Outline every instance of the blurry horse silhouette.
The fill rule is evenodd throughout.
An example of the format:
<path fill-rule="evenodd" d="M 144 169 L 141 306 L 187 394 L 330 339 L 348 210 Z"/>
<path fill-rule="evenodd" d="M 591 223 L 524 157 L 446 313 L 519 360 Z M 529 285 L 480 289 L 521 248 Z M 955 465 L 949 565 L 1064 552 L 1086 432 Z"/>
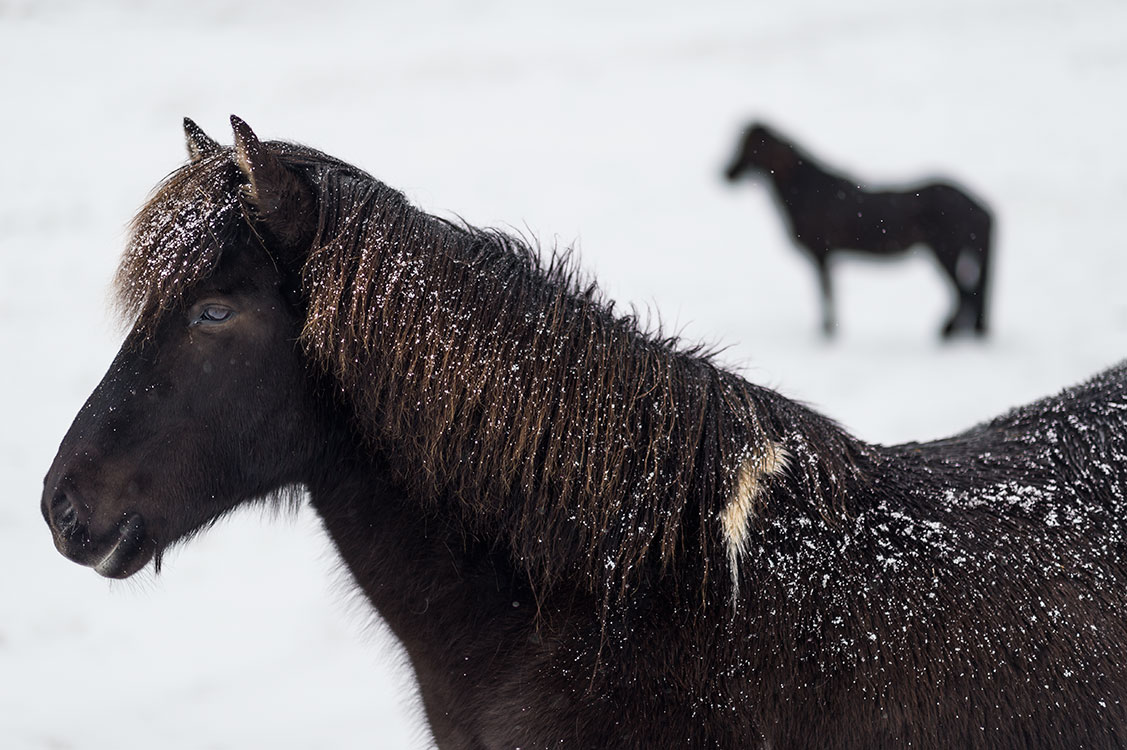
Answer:
<path fill-rule="evenodd" d="M 829 261 L 832 252 L 847 250 L 879 256 L 897 255 L 920 243 L 930 249 L 956 290 L 956 306 L 941 331 L 944 338 L 965 330 L 980 336 L 987 332 L 987 303 L 993 218 L 988 208 L 948 182 L 930 182 L 895 190 L 866 191 L 853 179 L 828 170 L 792 143 L 761 123 L 752 123 L 743 134 L 737 152 L 725 175 L 730 182 L 756 169 L 768 175 L 796 243 L 813 259 L 819 275 L 823 304 L 823 332 L 829 337 L 835 329 Z"/>

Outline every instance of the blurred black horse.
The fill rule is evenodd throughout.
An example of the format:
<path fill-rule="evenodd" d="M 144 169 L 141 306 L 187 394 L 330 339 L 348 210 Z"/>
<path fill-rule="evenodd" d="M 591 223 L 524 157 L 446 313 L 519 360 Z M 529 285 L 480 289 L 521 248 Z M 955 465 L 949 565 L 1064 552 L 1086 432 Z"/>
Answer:
<path fill-rule="evenodd" d="M 992 214 L 986 206 L 946 182 L 930 182 L 898 190 L 866 191 L 853 179 L 829 170 L 763 123 L 754 123 L 744 132 L 736 156 L 725 172 L 730 182 L 753 170 L 760 170 L 770 178 L 796 243 L 810 255 L 818 270 L 823 301 L 823 331 L 831 336 L 835 326 L 829 265 L 830 254 L 843 249 L 881 256 L 900 254 L 918 243 L 929 247 L 956 290 L 956 307 L 941 331 L 945 338 L 965 329 L 981 336 L 987 332 L 987 301 L 991 248 Z"/>

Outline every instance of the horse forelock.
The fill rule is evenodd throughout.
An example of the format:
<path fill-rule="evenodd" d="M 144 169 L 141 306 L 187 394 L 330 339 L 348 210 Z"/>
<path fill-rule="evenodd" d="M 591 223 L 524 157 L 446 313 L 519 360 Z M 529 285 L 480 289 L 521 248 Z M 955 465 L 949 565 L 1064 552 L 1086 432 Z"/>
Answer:
<path fill-rule="evenodd" d="M 224 148 L 194 163 L 188 164 L 172 173 L 157 187 L 131 223 L 128 241 L 114 280 L 114 303 L 119 316 L 147 336 L 151 335 L 162 316 L 175 307 L 187 292 L 210 275 L 217 266 L 224 247 L 240 229 L 247 227 L 238 195 L 239 173 L 233 162 L 231 148 Z"/>
<path fill-rule="evenodd" d="M 113 292 L 114 306 L 121 319 L 133 325 L 147 336 L 151 335 L 158 321 L 196 285 L 208 277 L 217 267 L 224 251 L 240 240 L 249 240 L 257 235 L 240 190 L 248 181 L 237 165 L 235 149 L 221 146 L 205 156 L 174 171 L 157 186 L 131 223 L 127 245 L 114 279 Z M 360 171 L 314 150 L 293 144 L 272 141 L 264 144 L 285 162 L 300 169 L 360 175 Z"/>

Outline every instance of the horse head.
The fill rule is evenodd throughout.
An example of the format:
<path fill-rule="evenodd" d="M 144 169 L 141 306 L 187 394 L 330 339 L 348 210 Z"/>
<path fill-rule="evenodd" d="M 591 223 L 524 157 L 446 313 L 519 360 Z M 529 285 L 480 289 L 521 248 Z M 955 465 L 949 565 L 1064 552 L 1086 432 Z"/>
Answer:
<path fill-rule="evenodd" d="M 41 507 L 60 553 L 111 578 L 129 577 L 166 549 L 247 500 L 283 495 L 302 482 L 311 465 L 310 456 L 324 446 L 317 401 L 298 342 L 303 316 L 292 289 L 296 252 L 311 241 L 317 208 L 312 193 L 243 122 L 234 117 L 235 147 L 221 148 L 190 121 L 185 122 L 190 163 L 172 176 L 138 215 L 130 245 L 118 274 L 118 292 L 135 315 L 134 325 L 108 371 L 75 418 L 46 477 Z"/>
<path fill-rule="evenodd" d="M 736 154 L 725 171 L 725 177 L 730 181 L 735 181 L 742 176 L 757 170 L 768 172 L 779 167 L 780 147 L 784 146 L 783 141 L 767 126 L 759 122 L 753 122 L 745 130 L 740 139 Z"/>

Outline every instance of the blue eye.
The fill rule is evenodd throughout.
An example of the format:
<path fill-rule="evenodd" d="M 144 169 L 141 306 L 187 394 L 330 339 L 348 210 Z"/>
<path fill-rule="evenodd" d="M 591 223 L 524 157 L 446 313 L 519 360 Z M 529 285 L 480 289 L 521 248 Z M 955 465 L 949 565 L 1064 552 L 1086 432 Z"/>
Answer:
<path fill-rule="evenodd" d="M 221 305 L 213 304 L 208 304 L 203 307 L 192 322 L 192 325 L 201 325 L 217 324 L 225 322 L 234 317 L 235 311 L 230 308 Z"/>

